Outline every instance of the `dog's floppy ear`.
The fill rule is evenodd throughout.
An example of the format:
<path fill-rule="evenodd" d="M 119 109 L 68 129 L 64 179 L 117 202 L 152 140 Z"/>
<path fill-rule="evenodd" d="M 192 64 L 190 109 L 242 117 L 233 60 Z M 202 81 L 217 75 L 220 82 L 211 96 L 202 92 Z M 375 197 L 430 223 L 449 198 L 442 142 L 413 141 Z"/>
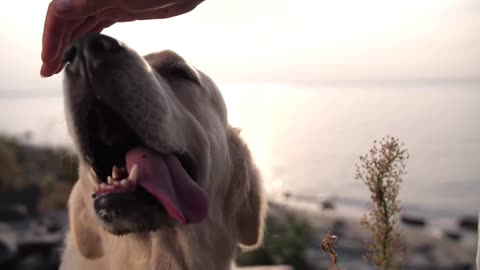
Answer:
<path fill-rule="evenodd" d="M 233 173 L 232 177 L 230 199 L 232 199 L 237 206 L 235 210 L 236 212 L 236 228 L 238 235 L 240 244 L 245 247 L 254 247 L 260 245 L 263 239 L 263 229 L 266 210 L 266 205 L 264 193 L 259 173 L 252 159 L 249 149 L 239 135 L 241 130 L 230 128 L 228 136 L 229 146 L 231 157 L 233 164 Z"/>
<path fill-rule="evenodd" d="M 103 256 L 102 240 L 98 232 L 98 228 L 95 226 L 96 222 L 86 206 L 82 192 L 81 182 L 78 180 L 73 189 L 69 203 L 69 218 L 71 234 L 74 244 L 76 245 L 82 256 L 88 259 L 96 259 Z"/>

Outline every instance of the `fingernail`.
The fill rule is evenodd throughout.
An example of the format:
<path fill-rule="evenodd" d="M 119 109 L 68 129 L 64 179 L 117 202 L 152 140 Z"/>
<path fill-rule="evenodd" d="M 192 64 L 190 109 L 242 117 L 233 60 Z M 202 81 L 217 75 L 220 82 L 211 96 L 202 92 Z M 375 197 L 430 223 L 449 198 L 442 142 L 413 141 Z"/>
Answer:
<path fill-rule="evenodd" d="M 45 75 L 45 65 L 42 65 L 40 71 L 40 77 L 42 78 L 46 78 L 49 76 Z"/>
<path fill-rule="evenodd" d="M 54 0 L 53 3 L 54 7 L 57 12 L 67 12 L 71 10 L 72 8 L 72 1 L 70 0 Z"/>

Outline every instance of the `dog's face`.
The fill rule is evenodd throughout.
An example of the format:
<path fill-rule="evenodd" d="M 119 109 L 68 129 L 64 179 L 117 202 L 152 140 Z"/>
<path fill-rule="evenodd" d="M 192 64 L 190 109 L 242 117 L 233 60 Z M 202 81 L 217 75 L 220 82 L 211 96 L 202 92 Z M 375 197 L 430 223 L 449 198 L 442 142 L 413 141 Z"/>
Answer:
<path fill-rule="evenodd" d="M 248 149 L 236 130 L 228 125 L 226 107 L 219 91 L 210 78 L 186 64 L 184 60 L 173 52 L 166 51 L 141 57 L 136 52 L 107 36 L 94 35 L 79 39 L 65 54 L 65 98 L 67 123 L 78 153 L 80 162 L 79 180 L 75 185 L 69 198 L 69 211 L 70 231 L 62 265 L 66 269 L 89 269 L 78 266 L 78 255 L 88 260 L 87 265 L 96 264 L 99 269 L 227 269 L 238 245 L 256 246 L 262 238 L 265 202 L 258 174 Z"/>
<path fill-rule="evenodd" d="M 112 234 L 123 234 L 158 230 L 165 226 L 174 226 L 181 224 L 199 223 L 208 216 L 209 202 L 214 196 L 211 190 L 211 172 L 218 161 L 227 160 L 228 154 L 224 149 L 228 148 L 226 110 L 222 97 L 214 84 L 207 76 L 187 65 L 185 61 L 173 52 L 167 51 L 142 57 L 124 45 L 109 37 L 101 35 L 94 35 L 83 38 L 75 43 L 66 54 L 65 84 L 66 112 L 70 132 L 80 155 L 80 173 L 88 178 L 96 220 Z M 228 176 L 216 175 L 220 179 Z M 221 174 L 222 170 L 216 169 Z"/>

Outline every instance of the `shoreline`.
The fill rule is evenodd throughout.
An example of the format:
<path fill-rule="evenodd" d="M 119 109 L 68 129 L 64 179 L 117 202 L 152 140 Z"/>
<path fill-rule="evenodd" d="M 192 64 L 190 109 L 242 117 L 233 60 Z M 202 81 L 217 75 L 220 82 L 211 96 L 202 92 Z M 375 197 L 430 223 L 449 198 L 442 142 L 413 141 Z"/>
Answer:
<path fill-rule="evenodd" d="M 404 241 L 404 245 L 406 249 L 406 265 L 403 269 L 408 270 L 439 269 L 474 269 L 477 244 L 477 231 L 462 230 L 458 228 L 438 228 L 429 223 L 423 224 L 409 224 L 399 221 L 399 229 Z M 270 214 L 280 216 L 287 214 L 292 214 L 307 221 L 314 228 L 314 243 L 320 244 L 321 240 L 327 231 L 331 230 L 338 238 L 336 251 L 339 257 L 339 264 L 340 268 L 360 270 L 374 269 L 362 258 L 370 240 L 369 232 L 360 226 L 360 215 L 349 215 L 344 211 L 334 208 L 321 209 L 320 207 L 307 209 L 294 204 L 270 201 Z M 317 262 L 314 269 L 327 269 L 330 262 L 329 257 L 323 253 L 320 247 L 314 244 L 308 247 L 306 257 L 309 262 Z"/>

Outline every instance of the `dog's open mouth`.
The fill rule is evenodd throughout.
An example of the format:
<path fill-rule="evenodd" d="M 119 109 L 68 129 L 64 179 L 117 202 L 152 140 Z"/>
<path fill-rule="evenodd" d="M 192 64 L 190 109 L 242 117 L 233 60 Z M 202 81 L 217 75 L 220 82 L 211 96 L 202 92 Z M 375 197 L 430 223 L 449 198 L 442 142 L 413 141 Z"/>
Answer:
<path fill-rule="evenodd" d="M 96 100 L 87 117 L 87 123 L 84 146 L 84 154 L 100 181 L 96 187 L 94 197 L 96 201 L 108 198 L 117 198 L 123 195 L 127 197 L 133 194 L 146 192 L 162 205 L 169 217 L 173 219 L 178 223 L 184 224 L 200 222 L 207 215 L 207 200 L 205 192 L 201 189 L 197 182 L 197 170 L 194 160 L 186 153 L 160 153 L 149 148 L 122 119 L 121 117 L 107 106 Z"/>

